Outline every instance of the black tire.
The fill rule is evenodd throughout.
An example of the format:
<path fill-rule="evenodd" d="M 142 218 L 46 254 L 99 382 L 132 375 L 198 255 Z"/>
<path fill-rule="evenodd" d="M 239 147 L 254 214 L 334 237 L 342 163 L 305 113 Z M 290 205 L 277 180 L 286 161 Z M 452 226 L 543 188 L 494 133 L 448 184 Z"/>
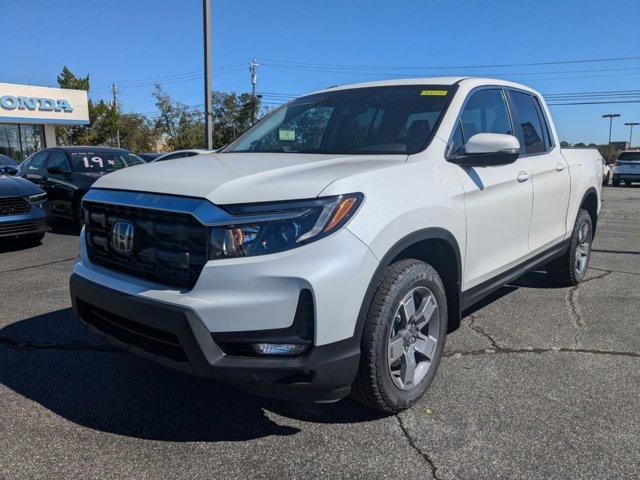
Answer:
<path fill-rule="evenodd" d="M 607 174 L 603 179 L 603 186 L 607 186 L 609 182 L 610 178 L 610 174 Z"/>
<path fill-rule="evenodd" d="M 616 187 L 619 187 L 620 185 L 620 179 L 615 177 L 613 177 L 612 181 L 612 185 Z"/>
<path fill-rule="evenodd" d="M 574 286 L 581 282 L 586 274 L 590 257 L 592 238 L 593 240 L 593 226 L 591 218 L 586 210 L 580 209 L 574 227 L 569 248 L 566 253 L 557 259 L 547 264 L 546 269 L 551 280 L 558 285 L 565 286 Z M 576 259 L 577 251 L 580 245 L 580 230 L 584 224 L 588 225 L 588 250 L 586 258 L 586 263 L 583 269 L 578 268 Z"/>
<path fill-rule="evenodd" d="M 388 266 L 370 306 L 362 335 L 360 367 L 352 389 L 352 397 L 364 406 L 387 413 L 396 413 L 412 406 L 419 400 L 433 380 L 444 349 L 448 316 L 446 294 L 442 281 L 436 270 L 426 263 L 415 259 L 405 259 Z M 429 290 L 438 307 L 427 326 L 430 333 L 432 322 L 437 322 L 437 341 L 431 357 L 431 363 L 424 377 L 414 386 L 405 391 L 395 384 L 390 371 L 387 348 L 391 330 L 395 323 L 396 313 L 403 299 L 414 289 L 425 287 Z"/>
<path fill-rule="evenodd" d="M 632 181 L 628 180 L 625 180 L 624 182 L 626 187 L 627 185 L 628 187 L 632 185 Z"/>

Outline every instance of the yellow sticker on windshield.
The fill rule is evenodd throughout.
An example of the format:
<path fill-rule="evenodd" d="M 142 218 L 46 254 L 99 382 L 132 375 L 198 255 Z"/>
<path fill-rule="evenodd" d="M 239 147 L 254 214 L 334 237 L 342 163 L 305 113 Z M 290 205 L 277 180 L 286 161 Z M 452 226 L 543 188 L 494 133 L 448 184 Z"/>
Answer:
<path fill-rule="evenodd" d="M 447 90 L 422 90 L 420 94 L 422 96 L 446 96 L 448 92 Z"/>

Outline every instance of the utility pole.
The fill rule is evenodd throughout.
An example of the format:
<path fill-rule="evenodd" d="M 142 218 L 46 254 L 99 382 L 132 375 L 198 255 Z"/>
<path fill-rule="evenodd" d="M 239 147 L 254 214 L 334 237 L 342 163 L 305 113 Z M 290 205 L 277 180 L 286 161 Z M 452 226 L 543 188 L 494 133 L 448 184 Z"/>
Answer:
<path fill-rule="evenodd" d="M 210 59 L 211 45 L 211 4 L 210 0 L 203 0 L 203 20 L 204 42 L 204 79 L 205 127 L 205 137 L 206 149 L 213 150 L 212 100 L 211 57 Z"/>
<path fill-rule="evenodd" d="M 630 128 L 629 145 L 630 149 L 632 146 L 632 141 L 633 127 L 636 126 L 640 125 L 640 123 L 636 122 L 628 122 L 623 125 L 631 127 Z"/>
<path fill-rule="evenodd" d="M 117 98 L 118 92 L 115 83 L 112 83 L 113 104 L 112 105 L 114 110 L 115 116 L 116 139 L 116 143 L 118 148 L 120 148 L 120 141 L 119 120 L 119 116 Z"/>
<path fill-rule="evenodd" d="M 613 118 L 620 117 L 620 114 L 610 114 L 612 113 L 608 114 L 602 115 L 602 118 L 608 118 L 610 119 L 609 134 L 609 145 L 611 142 L 612 126 L 612 122 Z"/>
<path fill-rule="evenodd" d="M 256 68 L 260 65 L 256 63 L 256 59 L 254 57 L 250 64 L 250 69 L 252 89 L 252 117 L 251 125 L 255 124 L 257 112 L 256 109 L 257 100 L 256 93 L 257 77 Z"/>

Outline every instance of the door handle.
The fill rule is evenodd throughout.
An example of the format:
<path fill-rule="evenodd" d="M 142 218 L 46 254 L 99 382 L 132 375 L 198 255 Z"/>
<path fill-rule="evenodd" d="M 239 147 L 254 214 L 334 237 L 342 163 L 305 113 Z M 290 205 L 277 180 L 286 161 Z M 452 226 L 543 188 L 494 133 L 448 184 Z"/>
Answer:
<path fill-rule="evenodd" d="M 521 183 L 526 181 L 529 180 L 530 176 L 530 173 L 527 171 L 520 171 L 517 176 L 517 178 L 518 182 L 522 182 Z"/>
<path fill-rule="evenodd" d="M 565 165 L 561 163 L 557 163 L 555 167 L 556 171 L 563 171 L 565 167 Z"/>

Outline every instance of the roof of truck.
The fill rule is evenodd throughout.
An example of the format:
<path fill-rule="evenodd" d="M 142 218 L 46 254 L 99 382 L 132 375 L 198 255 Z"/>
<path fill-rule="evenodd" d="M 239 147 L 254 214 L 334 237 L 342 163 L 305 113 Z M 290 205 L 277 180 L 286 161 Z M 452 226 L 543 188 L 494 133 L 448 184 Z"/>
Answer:
<path fill-rule="evenodd" d="M 533 91 L 531 87 L 514 82 L 500 79 L 476 77 L 464 76 L 450 76 L 446 77 L 419 77 L 413 78 L 391 79 L 367 82 L 334 86 L 307 94 L 304 96 L 318 93 L 332 91 L 360 88 L 388 86 L 411 85 L 453 85 L 464 81 L 479 85 L 485 84 L 507 86 Z"/>

